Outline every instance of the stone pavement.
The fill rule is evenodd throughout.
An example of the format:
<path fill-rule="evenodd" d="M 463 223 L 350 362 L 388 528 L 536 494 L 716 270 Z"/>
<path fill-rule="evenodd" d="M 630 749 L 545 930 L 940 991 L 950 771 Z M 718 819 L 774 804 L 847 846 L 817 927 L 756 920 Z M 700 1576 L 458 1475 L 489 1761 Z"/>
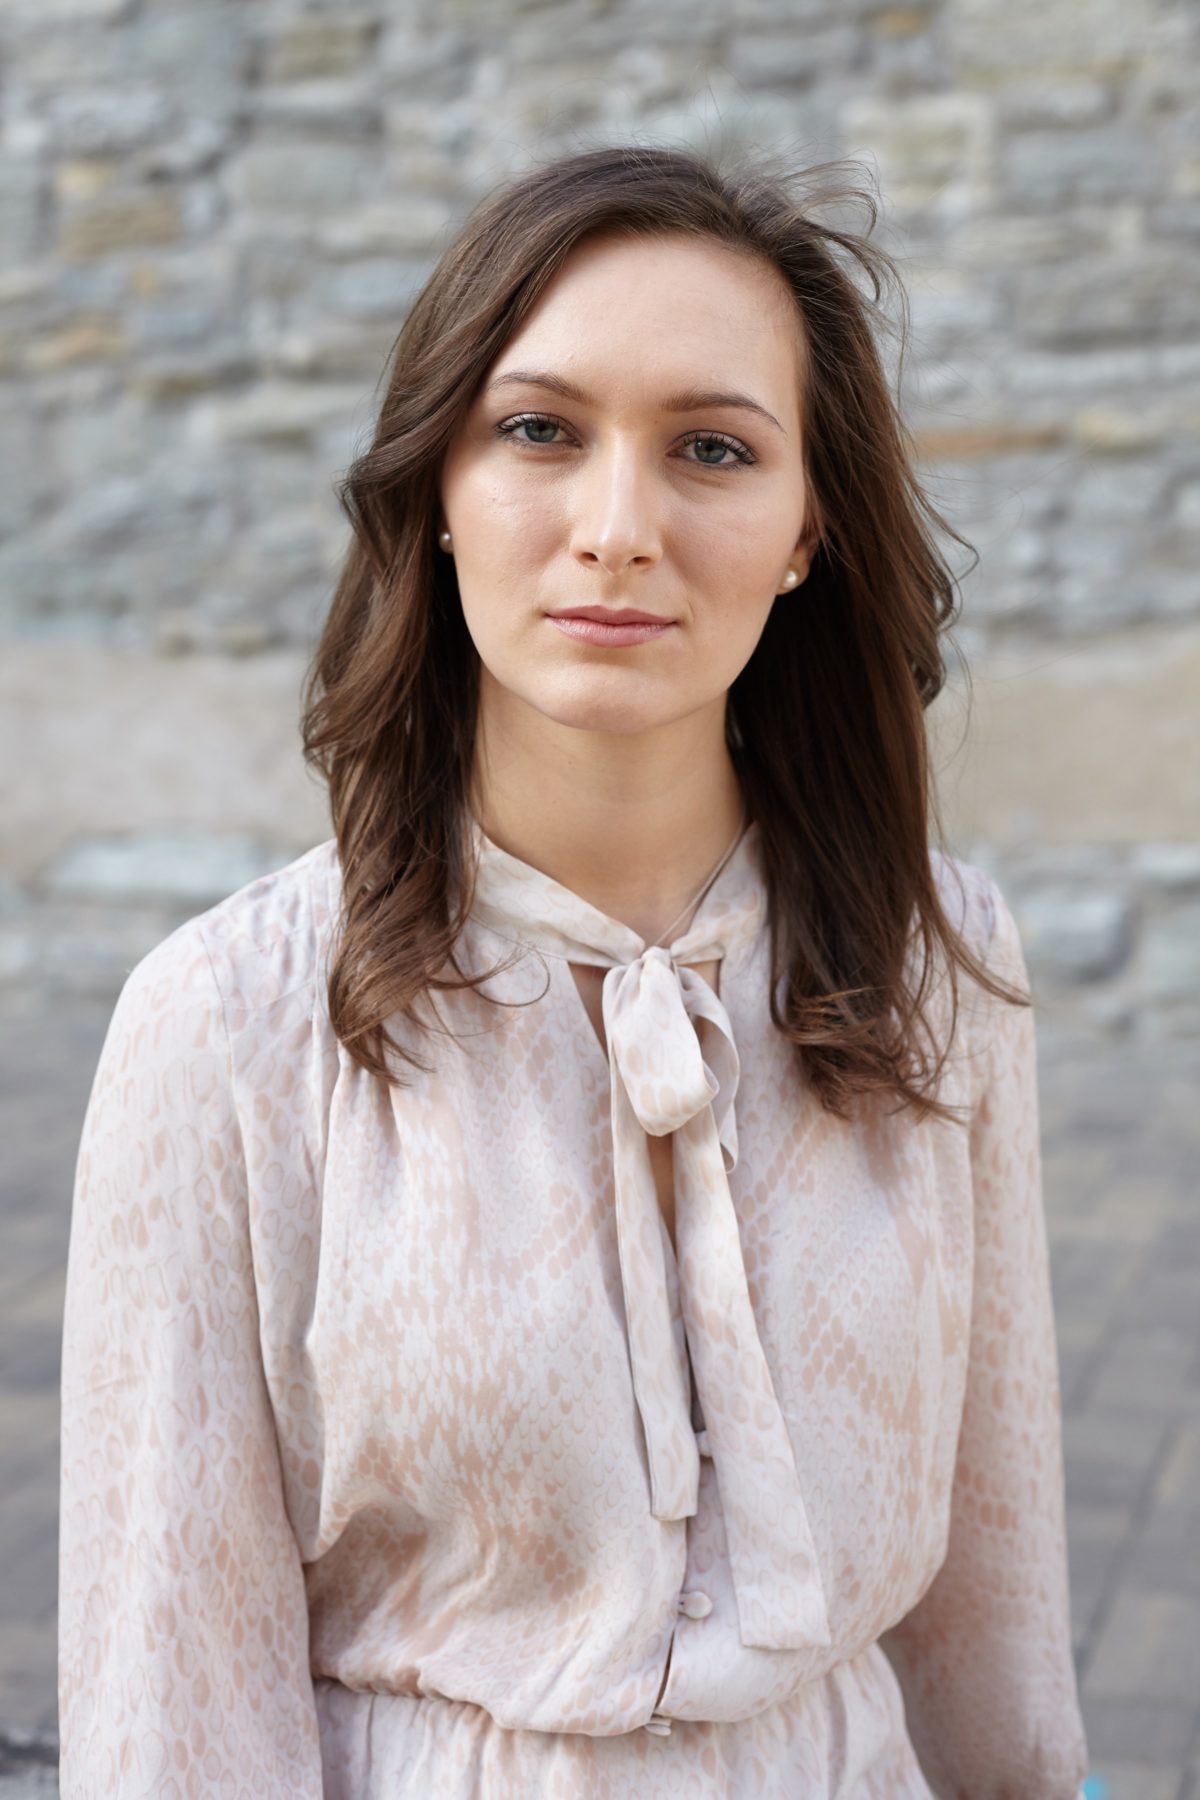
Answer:
<path fill-rule="evenodd" d="M 1200 1041 L 1084 1042 L 1043 1031 L 1039 1035 L 1045 1176 L 1064 1403 L 1073 1628 L 1091 1752 L 1094 1800 L 1200 1800 Z M 112 1001 L 10 996 L 0 1007 L 0 1135 L 7 1151 L 0 1184 L 0 1593 L 0 1798 L 27 1800 L 54 1794 L 57 1445 L 57 1390 L 63 1272 L 74 1164 L 83 1112 Z"/>

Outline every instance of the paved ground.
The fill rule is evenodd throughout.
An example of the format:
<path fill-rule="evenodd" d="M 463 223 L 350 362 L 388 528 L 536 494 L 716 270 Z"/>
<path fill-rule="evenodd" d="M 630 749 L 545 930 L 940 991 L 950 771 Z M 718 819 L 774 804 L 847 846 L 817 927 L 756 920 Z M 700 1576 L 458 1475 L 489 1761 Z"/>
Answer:
<path fill-rule="evenodd" d="M 1088 1791 L 1097 1800 L 1200 1800 L 1200 1041 L 1145 1045 L 1071 1045 L 1044 1033 L 1041 1052 L 1043 1145 L 1064 1400 L 1073 1625 L 1094 1772 Z M 69 1000 L 49 1005 L 7 1001 L 0 1010 L 0 1138 L 7 1152 L 0 1182 L 0 1649 L 0 1795 L 6 1800 L 54 1794 L 57 1445 L 57 1388 L 63 1269 L 74 1164 L 83 1109 L 111 1004 Z"/>

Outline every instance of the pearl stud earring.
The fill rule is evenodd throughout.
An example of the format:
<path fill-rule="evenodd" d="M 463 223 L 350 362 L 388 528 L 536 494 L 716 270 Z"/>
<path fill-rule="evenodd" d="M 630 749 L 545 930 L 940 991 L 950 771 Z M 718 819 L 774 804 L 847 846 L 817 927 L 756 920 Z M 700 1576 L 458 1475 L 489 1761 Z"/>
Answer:
<path fill-rule="evenodd" d="M 784 588 L 789 589 L 795 586 L 799 580 L 798 572 L 793 568 L 789 568 L 784 578 Z"/>
<path fill-rule="evenodd" d="M 451 547 L 451 535 L 448 529 L 444 529 L 440 531 L 438 539 L 439 543 L 443 549 L 449 551 Z"/>

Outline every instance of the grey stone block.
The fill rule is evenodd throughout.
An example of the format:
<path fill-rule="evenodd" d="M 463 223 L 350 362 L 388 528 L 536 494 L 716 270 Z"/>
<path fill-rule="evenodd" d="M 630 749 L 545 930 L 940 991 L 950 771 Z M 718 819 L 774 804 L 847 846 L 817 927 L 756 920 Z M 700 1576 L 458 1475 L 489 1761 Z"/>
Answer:
<path fill-rule="evenodd" d="M 1144 963 L 1142 979 L 1147 993 L 1157 1000 L 1200 999 L 1200 902 L 1189 902 L 1147 919 L 1143 951 Z"/>
<path fill-rule="evenodd" d="M 1082 982 L 1110 975 L 1122 966 L 1132 942 L 1132 919 L 1128 900 L 1121 894 L 1062 884 L 1025 889 L 1015 908 L 1029 962 L 1049 979 Z"/>
<path fill-rule="evenodd" d="M 1101 343 L 1142 342 L 1149 338 L 1192 334 L 1200 323 L 1200 260 L 1151 248 L 1134 262 L 1122 253 L 1070 264 L 1044 266 L 1026 271 L 1018 280 L 1015 317 L 1024 337 L 1036 344 L 1091 347 Z"/>
<path fill-rule="evenodd" d="M 257 837 L 241 833 L 222 834 L 182 826 L 118 835 L 79 839 L 56 858 L 44 873 L 44 886 L 53 895 L 105 900 L 151 901 L 158 903 L 209 905 L 280 865 L 278 850 Z"/>
<path fill-rule="evenodd" d="M 10 1763 L 7 1768 L 0 1762 L 0 1800 L 56 1800 L 59 1793 L 57 1768 L 29 1763 L 23 1766 L 19 1763 Z"/>
<path fill-rule="evenodd" d="M 1154 196 L 1164 184 L 1165 170 L 1162 152 L 1153 134 L 1142 126 L 1110 124 L 1089 129 L 1013 133 L 1000 149 L 1001 186 L 1007 200 L 1016 205 L 1060 205 L 1075 200 L 1108 200 Z"/>

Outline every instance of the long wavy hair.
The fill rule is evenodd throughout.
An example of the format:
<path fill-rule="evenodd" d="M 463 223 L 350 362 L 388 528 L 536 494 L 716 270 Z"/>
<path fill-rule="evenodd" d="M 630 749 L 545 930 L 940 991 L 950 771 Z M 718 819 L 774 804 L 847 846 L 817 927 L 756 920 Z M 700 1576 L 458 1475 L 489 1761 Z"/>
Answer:
<path fill-rule="evenodd" d="M 893 259 L 870 239 L 879 216 L 870 178 L 857 162 L 797 167 L 781 153 L 710 158 L 687 148 L 624 145 L 581 150 L 534 167 L 478 203 L 414 300 L 392 349 L 386 392 L 372 440 L 336 488 L 353 533 L 327 619 L 303 685 L 304 760 L 327 780 L 342 875 L 341 913 L 326 984 L 331 1025 L 355 1062 L 394 1085 L 404 1085 L 388 1054 L 429 1069 L 385 1027 L 393 1013 L 427 1031 L 418 1001 L 437 990 L 476 987 L 492 973 L 464 973 L 454 949 L 471 907 L 469 817 L 480 665 L 463 617 L 452 560 L 436 553 L 442 460 L 490 365 L 587 233 L 688 234 L 749 254 L 772 266 L 794 294 L 806 354 L 801 407 L 806 478 L 823 532 L 803 593 L 772 609 L 758 645 L 726 696 L 726 741 L 750 815 L 759 821 L 770 916 L 772 1022 L 791 1042 L 821 1104 L 844 1119 L 868 1094 L 952 1118 L 936 1091 L 959 1011 L 957 969 L 1008 1002 L 1031 1003 L 979 962 L 944 910 L 930 852 L 931 830 L 941 837 L 922 714 L 944 685 L 943 634 L 956 615 L 956 581 L 935 544 L 935 526 L 970 550 L 924 495 L 875 336 L 898 330 L 881 303 L 899 296 L 900 365 L 908 337 L 908 305 Z M 927 1013 L 940 957 L 949 975 L 949 1034 L 932 1029 Z M 840 215 L 862 208 L 866 224 L 853 230 Z"/>

